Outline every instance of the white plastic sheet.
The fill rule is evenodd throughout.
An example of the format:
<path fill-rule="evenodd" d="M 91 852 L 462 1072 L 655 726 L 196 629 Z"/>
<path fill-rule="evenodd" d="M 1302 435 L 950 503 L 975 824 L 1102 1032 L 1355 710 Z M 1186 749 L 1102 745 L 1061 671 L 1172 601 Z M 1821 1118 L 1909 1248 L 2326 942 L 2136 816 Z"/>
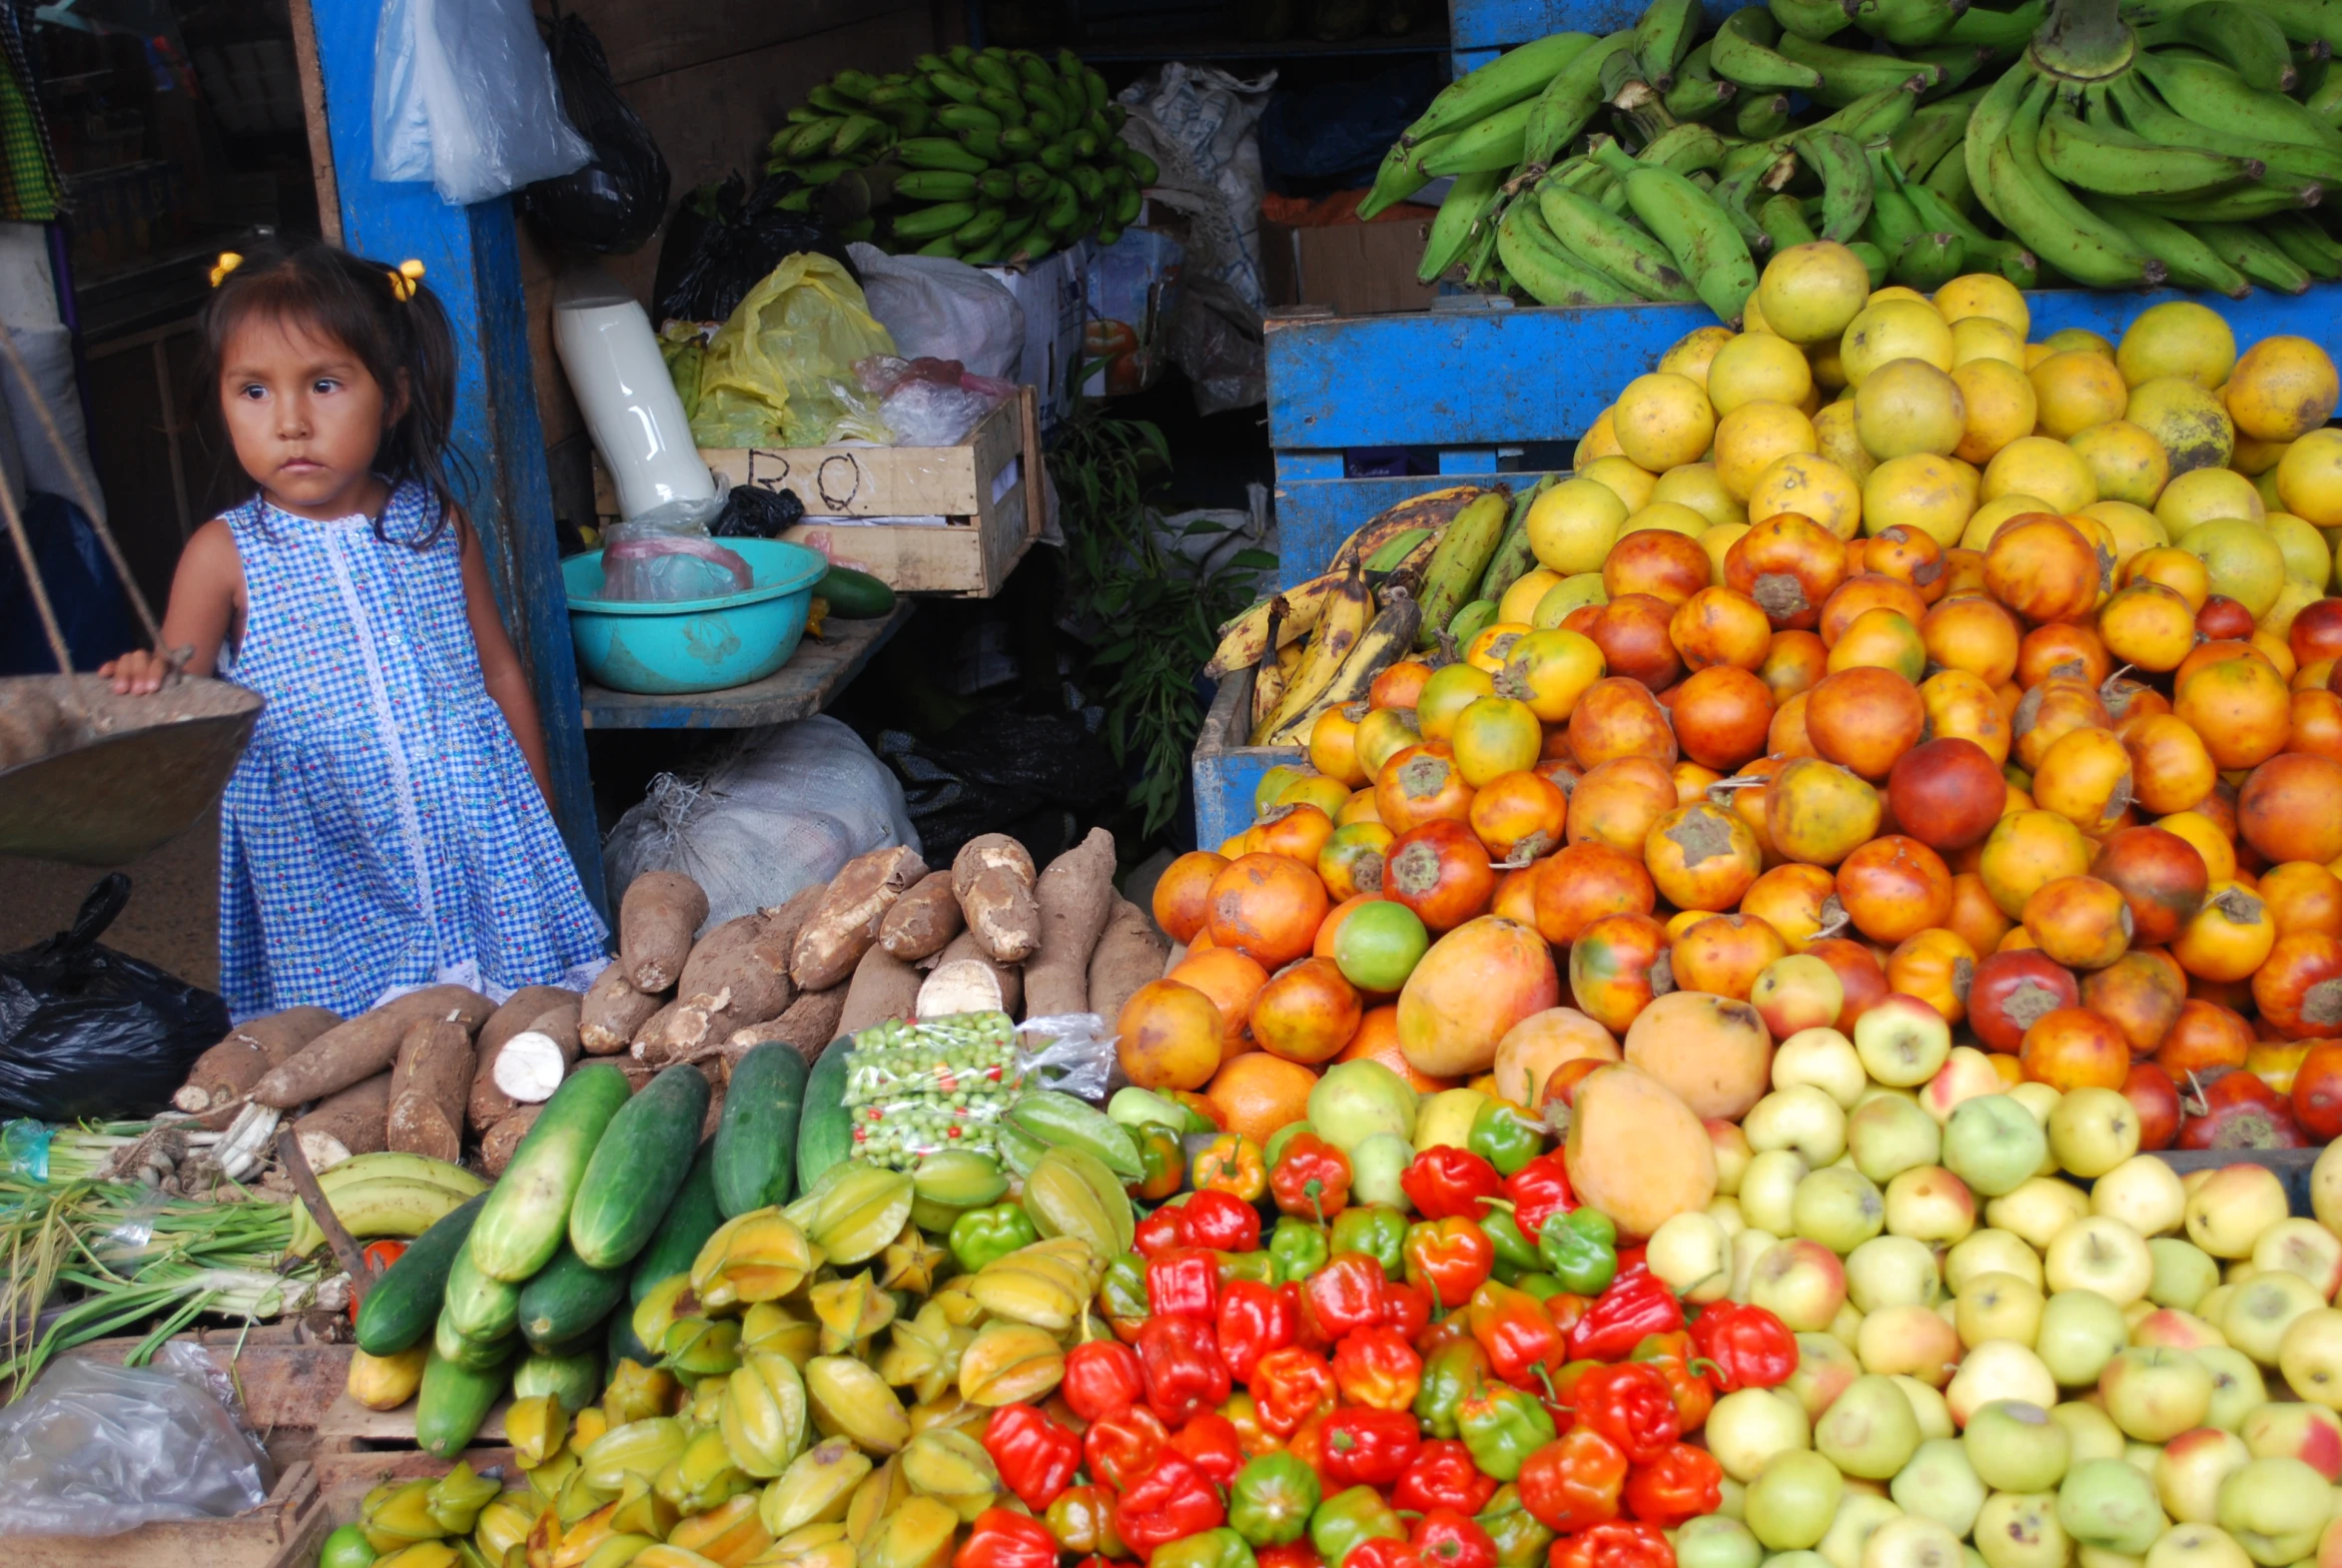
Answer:
<path fill-rule="evenodd" d="M 444 200 L 457 206 L 486 201 L 539 181 L 572 173 L 591 160 L 592 149 L 563 116 L 552 67 L 526 0 L 386 0 L 379 27 L 374 92 L 374 178 L 388 182 L 430 182 Z"/>

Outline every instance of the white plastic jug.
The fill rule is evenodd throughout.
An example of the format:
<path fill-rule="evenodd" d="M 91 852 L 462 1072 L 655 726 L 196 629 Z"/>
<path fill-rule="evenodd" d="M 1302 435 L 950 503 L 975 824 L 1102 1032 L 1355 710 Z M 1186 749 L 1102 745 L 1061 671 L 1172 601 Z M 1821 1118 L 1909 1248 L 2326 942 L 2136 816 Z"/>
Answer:
<path fill-rule="evenodd" d="M 712 476 L 700 457 L 644 309 L 604 274 L 592 273 L 564 280 L 555 297 L 553 332 L 556 349 L 596 448 L 616 487 L 621 513 L 628 519 L 670 502 L 710 499 L 716 493 Z"/>

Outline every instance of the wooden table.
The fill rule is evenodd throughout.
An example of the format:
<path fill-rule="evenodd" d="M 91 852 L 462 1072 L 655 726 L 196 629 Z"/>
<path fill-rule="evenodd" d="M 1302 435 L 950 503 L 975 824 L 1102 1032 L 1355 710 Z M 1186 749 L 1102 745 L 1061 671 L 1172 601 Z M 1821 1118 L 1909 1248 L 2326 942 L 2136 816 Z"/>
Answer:
<path fill-rule="evenodd" d="M 725 690 L 694 694 L 650 695 L 619 692 L 580 680 L 584 724 L 587 729 L 722 729 L 755 727 L 802 719 L 821 712 L 913 615 L 913 601 L 903 598 L 887 618 L 863 620 L 828 618 L 822 639 L 805 638 L 782 669 L 761 680 Z"/>

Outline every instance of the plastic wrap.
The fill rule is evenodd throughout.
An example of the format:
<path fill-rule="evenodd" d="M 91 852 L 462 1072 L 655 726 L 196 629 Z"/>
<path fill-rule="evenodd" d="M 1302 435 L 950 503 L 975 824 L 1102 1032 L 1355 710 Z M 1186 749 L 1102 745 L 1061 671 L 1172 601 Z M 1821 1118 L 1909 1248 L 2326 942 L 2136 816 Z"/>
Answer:
<path fill-rule="evenodd" d="M 928 358 L 909 360 L 894 356 L 878 356 L 858 362 L 854 368 L 862 388 L 882 399 L 879 412 L 900 446 L 944 446 L 958 444 L 995 407 L 1017 394 L 1015 384 L 969 374 L 960 361 Z"/>
<path fill-rule="evenodd" d="M 380 16 L 374 89 L 374 178 L 388 182 L 430 182 L 448 204 L 466 205 L 495 199 L 534 182 L 570 174 L 587 164 L 593 151 L 562 116 L 552 65 L 525 0 L 388 0 Z"/>
<path fill-rule="evenodd" d="M 708 501 L 670 503 L 632 520 L 613 525 L 606 533 L 602 598 L 633 602 L 666 602 L 717 597 L 744 591 L 753 586 L 753 571 L 739 553 L 713 541 L 708 524 L 723 511 L 721 498 Z"/>
<path fill-rule="evenodd" d="M 1103 1097 L 1115 1066 L 1114 1034 L 1097 1014 L 1040 1017 L 1016 1025 L 1005 1012 L 961 1014 L 919 1022 L 894 1019 L 853 1036 L 843 1097 L 854 1122 L 852 1159 L 905 1170 L 929 1155 L 958 1148 L 992 1155 L 998 1152 L 997 1127 L 1018 1096 L 1029 1089 L 1053 1089 L 1094 1101 Z"/>

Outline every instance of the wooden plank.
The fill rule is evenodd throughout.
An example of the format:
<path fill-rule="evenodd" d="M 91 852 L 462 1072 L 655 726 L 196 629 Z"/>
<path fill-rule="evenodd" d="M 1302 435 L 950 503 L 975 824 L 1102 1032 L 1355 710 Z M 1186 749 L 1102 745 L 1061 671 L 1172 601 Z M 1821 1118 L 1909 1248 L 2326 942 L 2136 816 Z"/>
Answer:
<path fill-rule="evenodd" d="M 1672 343 L 1716 318 L 1702 306 L 1638 304 L 1571 309 L 1460 310 L 1370 317 L 1268 320 L 1265 327 L 1270 443 L 1279 449 L 1322 450 L 1375 445 L 1476 446 L 1571 438 L 1583 432 L 1630 379 L 1646 372 Z M 2260 292 L 2222 308 L 2240 343 L 2280 333 L 2305 337 L 2342 356 L 2342 284 L 2320 284 L 2298 298 Z M 2084 327 L 2112 338 L 2149 305 L 2194 297 L 2171 291 L 2142 294 L 2046 291 L 2029 294 L 2035 343 L 2063 327 Z"/>
<path fill-rule="evenodd" d="M 372 1410 L 343 1394 L 322 1411 L 317 1422 L 320 1455 L 360 1452 L 375 1449 L 414 1449 L 416 1406 L 413 1400 L 390 1411 Z M 493 1404 L 475 1436 L 476 1441 L 495 1445 L 505 1439 L 504 1420 L 511 1401 L 508 1395 Z"/>
<path fill-rule="evenodd" d="M 312 1525 L 325 1512 L 318 1474 L 306 1461 L 287 1467 L 262 1506 L 230 1518 L 159 1520 L 110 1536 L 9 1535 L 4 1558 L 10 1568 L 271 1568 L 291 1546 L 313 1534 Z"/>
<path fill-rule="evenodd" d="M 680 696 L 619 693 L 590 683 L 583 684 L 585 727 L 597 729 L 719 729 L 748 728 L 795 720 L 821 712 L 914 612 L 912 602 L 905 600 L 884 620 L 830 620 L 820 641 L 807 636 L 783 668 L 765 679 L 724 691 Z"/>
<path fill-rule="evenodd" d="M 1245 830 L 1254 820 L 1252 800 L 1261 778 L 1271 766 L 1303 764 L 1307 753 L 1301 747 L 1253 747 L 1245 744 L 1253 674 L 1248 668 L 1222 679 L 1201 728 L 1190 762 L 1197 846 L 1214 850 L 1224 840 Z"/>
<path fill-rule="evenodd" d="M 264 1435 L 281 1428 L 316 1428 L 326 1410 L 343 1397 L 354 1346 L 323 1343 L 308 1337 L 301 1324 L 279 1322 L 251 1327 L 200 1328 L 179 1336 L 203 1348 L 218 1368 L 234 1380 L 249 1424 Z M 138 1337 L 116 1337 L 89 1342 L 69 1352 L 72 1357 L 119 1365 L 144 1340 Z"/>
<path fill-rule="evenodd" d="M 866 0 L 795 0 L 789 5 L 773 5 L 767 0 L 706 0 L 689 8 L 644 3 L 640 0 L 588 0 L 570 7 L 588 23 L 602 43 L 614 79 L 623 90 L 647 79 L 733 57 L 744 52 L 806 39 L 868 19 L 874 9 Z M 899 3 L 886 8 L 892 13 L 921 10 L 925 7 Z"/>
<path fill-rule="evenodd" d="M 343 231 L 324 81 L 317 45 L 311 0 L 290 0 L 290 17 L 304 109 L 305 128 L 323 237 L 331 244 L 341 245 Z"/>

